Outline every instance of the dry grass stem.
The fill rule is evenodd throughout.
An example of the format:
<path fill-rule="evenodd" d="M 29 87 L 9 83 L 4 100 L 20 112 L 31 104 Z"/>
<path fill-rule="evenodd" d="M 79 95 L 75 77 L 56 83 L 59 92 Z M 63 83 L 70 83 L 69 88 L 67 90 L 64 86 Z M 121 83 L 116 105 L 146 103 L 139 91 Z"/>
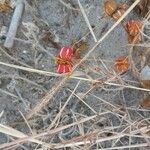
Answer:
<path fill-rule="evenodd" d="M 85 12 L 83 7 L 82 6 L 80 2 L 80 0 L 78 0 L 78 3 L 84 18 L 87 25 L 90 31 L 92 36 L 93 36 L 94 41 L 97 42 L 97 39 L 91 26 L 87 16 Z"/>
<path fill-rule="evenodd" d="M 58 119 L 58 117 L 59 119 L 63 111 L 72 97 L 74 94 L 74 93 L 78 87 L 80 83 L 80 80 L 75 87 L 71 94 L 68 98 L 63 106 L 60 110 L 59 112 L 54 119 L 51 124 L 48 128 L 49 131 L 55 124 Z M 56 127 L 55 126 L 55 128 L 56 128 Z"/>
<path fill-rule="evenodd" d="M 142 106 L 143 97 L 149 98 L 150 89 L 141 85 L 140 75 L 144 67 L 150 65 L 149 58 L 150 57 L 149 44 L 150 34 L 148 30 L 150 29 L 150 14 L 148 14 L 141 23 L 143 27 L 140 32 L 134 25 L 130 31 L 136 30 L 138 36 L 131 35 L 127 30 L 133 22 L 128 20 L 136 20 L 137 15 L 133 13 L 129 14 L 142 0 L 133 0 L 131 6 L 126 6 L 129 2 L 124 3 L 124 0 L 120 0 L 121 5 L 116 1 L 99 2 L 100 1 L 86 2 L 79 0 L 72 1 L 62 0 L 50 2 L 47 0 L 43 3 L 35 0 L 31 2 L 26 0 L 26 9 L 25 17 L 23 17 L 22 28 L 18 30 L 17 38 L 12 35 L 12 40 L 7 47 L 11 47 L 15 39 L 17 42 L 11 50 L 0 46 L 0 67 L 0 99 L 2 96 L 2 106 L 8 105 L 11 109 L 0 107 L 0 120 L 1 118 L 0 133 L 5 134 L 7 140 L 0 145 L 0 149 L 10 150 L 11 149 L 35 149 L 39 150 L 50 149 L 76 149 L 80 150 L 85 149 L 101 150 L 130 149 L 148 149 L 150 145 L 150 120 L 149 116 L 150 110 Z M 115 14 L 109 16 L 112 22 L 102 12 L 111 11 L 109 5 L 114 6 L 115 12 L 120 18 L 114 21 L 111 17 Z M 63 59 L 61 48 L 66 46 L 72 47 L 73 51 L 68 49 Z M 123 70 L 125 62 L 115 62 L 123 56 L 128 62 L 128 66 L 125 66 L 126 70 Z M 4 38 L 10 37 L 6 35 L 0 36 L 0 44 L 4 42 Z M 10 20 L 9 17 L 1 24 L 5 25 Z M 62 66 L 63 71 L 70 73 L 58 73 Z M 141 34 L 141 39 L 136 43 Z M 53 12 L 54 7 L 58 10 Z M 57 68 L 57 73 L 53 70 Z M 70 50 L 72 54 L 69 57 Z M 17 24 L 15 30 L 17 32 Z M 3 19 L 5 14 L 2 14 Z"/>

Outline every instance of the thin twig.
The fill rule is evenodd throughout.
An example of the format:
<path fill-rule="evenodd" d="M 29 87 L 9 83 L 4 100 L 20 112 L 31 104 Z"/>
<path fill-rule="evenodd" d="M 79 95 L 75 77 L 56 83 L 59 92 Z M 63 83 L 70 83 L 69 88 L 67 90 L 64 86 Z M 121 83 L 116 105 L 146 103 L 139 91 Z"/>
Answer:
<path fill-rule="evenodd" d="M 49 131 L 54 125 L 58 119 L 61 115 L 63 111 L 72 97 L 74 94 L 80 83 L 80 81 L 79 81 L 72 92 L 70 96 L 69 96 L 67 100 L 63 106 L 60 110 L 59 112 L 54 119 L 51 124 L 48 128 Z"/>
<path fill-rule="evenodd" d="M 84 18 L 86 23 L 87 23 L 87 25 L 92 35 L 95 42 L 97 42 L 97 39 L 91 26 L 87 16 L 85 12 L 83 7 L 82 6 L 80 2 L 80 0 L 78 0 L 78 3 Z"/>
<path fill-rule="evenodd" d="M 64 75 L 62 75 L 55 73 L 41 70 L 29 68 L 21 66 L 10 64 L 2 62 L 0 62 L 0 65 L 3 65 L 9 67 L 18 69 L 30 72 L 37 73 L 47 76 L 53 76 L 60 77 L 64 77 Z M 150 89 L 142 88 L 130 85 L 126 85 L 120 84 L 109 82 L 105 82 L 102 84 L 110 85 L 118 87 L 129 88 L 129 89 L 133 89 L 137 90 L 150 92 Z M 89 82 L 92 83 L 102 83 L 98 80 L 95 80 L 87 78 L 82 77 L 78 77 L 70 75 L 69 78 L 76 79 Z"/>

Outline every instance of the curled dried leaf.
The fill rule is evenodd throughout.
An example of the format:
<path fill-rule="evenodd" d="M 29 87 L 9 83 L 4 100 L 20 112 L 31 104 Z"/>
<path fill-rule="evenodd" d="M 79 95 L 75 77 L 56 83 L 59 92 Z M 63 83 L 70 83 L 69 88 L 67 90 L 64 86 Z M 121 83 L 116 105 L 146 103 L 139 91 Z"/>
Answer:
<path fill-rule="evenodd" d="M 128 58 L 124 56 L 122 56 L 118 57 L 115 61 L 115 65 L 114 63 L 115 69 L 116 71 L 120 73 L 122 73 L 126 72 L 129 68 L 130 64 L 129 63 L 129 59 Z"/>
<path fill-rule="evenodd" d="M 116 11 L 112 16 L 112 17 L 116 22 L 125 12 L 125 10 L 121 9 L 120 9 L 116 10 Z"/>
<path fill-rule="evenodd" d="M 129 35 L 134 36 L 135 36 L 140 33 L 140 29 L 141 30 L 143 26 L 143 22 L 138 20 L 130 20 L 126 23 L 125 28 L 126 30 Z"/>
<path fill-rule="evenodd" d="M 106 2 L 105 0 L 104 7 L 104 8 L 106 15 L 110 16 L 114 15 L 113 14 L 117 9 L 117 3 L 113 0 L 107 0 Z"/>

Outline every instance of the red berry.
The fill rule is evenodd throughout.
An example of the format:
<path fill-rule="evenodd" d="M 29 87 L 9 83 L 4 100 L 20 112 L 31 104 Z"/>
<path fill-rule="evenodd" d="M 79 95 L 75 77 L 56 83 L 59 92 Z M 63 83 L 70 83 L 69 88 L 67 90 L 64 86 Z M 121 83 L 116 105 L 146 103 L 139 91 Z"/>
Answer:
<path fill-rule="evenodd" d="M 59 55 L 57 59 L 57 72 L 60 73 L 66 73 L 71 72 L 73 66 L 72 63 L 73 49 L 70 47 L 65 47 L 61 48 L 61 49 L 59 53 Z"/>
<path fill-rule="evenodd" d="M 61 48 L 59 55 L 60 58 L 66 60 L 71 61 L 72 59 L 73 53 L 73 49 L 70 47 L 65 47 Z"/>
<path fill-rule="evenodd" d="M 72 69 L 72 65 L 70 64 L 58 64 L 57 68 L 57 72 L 61 74 L 62 73 L 67 73 L 71 71 Z"/>

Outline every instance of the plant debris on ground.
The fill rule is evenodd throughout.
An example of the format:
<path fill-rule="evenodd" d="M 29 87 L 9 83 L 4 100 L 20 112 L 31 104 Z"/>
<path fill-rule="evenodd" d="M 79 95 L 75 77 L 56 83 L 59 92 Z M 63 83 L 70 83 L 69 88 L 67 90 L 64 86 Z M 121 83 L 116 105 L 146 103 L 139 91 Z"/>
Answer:
<path fill-rule="evenodd" d="M 62 150 L 71 149 L 75 150 L 79 149 L 90 150 L 117 150 L 121 149 L 150 150 L 150 44 L 150 0 L 56 0 L 0 0 L 0 149 L 4 150 L 8 149 L 21 150 L 44 150 L 53 149 Z M 6 47 L 5 42 L 11 39 L 14 46 Z M 21 21 L 19 15 L 14 15 L 17 11 L 22 12 Z M 13 33 L 9 33 L 11 27 Z"/>

